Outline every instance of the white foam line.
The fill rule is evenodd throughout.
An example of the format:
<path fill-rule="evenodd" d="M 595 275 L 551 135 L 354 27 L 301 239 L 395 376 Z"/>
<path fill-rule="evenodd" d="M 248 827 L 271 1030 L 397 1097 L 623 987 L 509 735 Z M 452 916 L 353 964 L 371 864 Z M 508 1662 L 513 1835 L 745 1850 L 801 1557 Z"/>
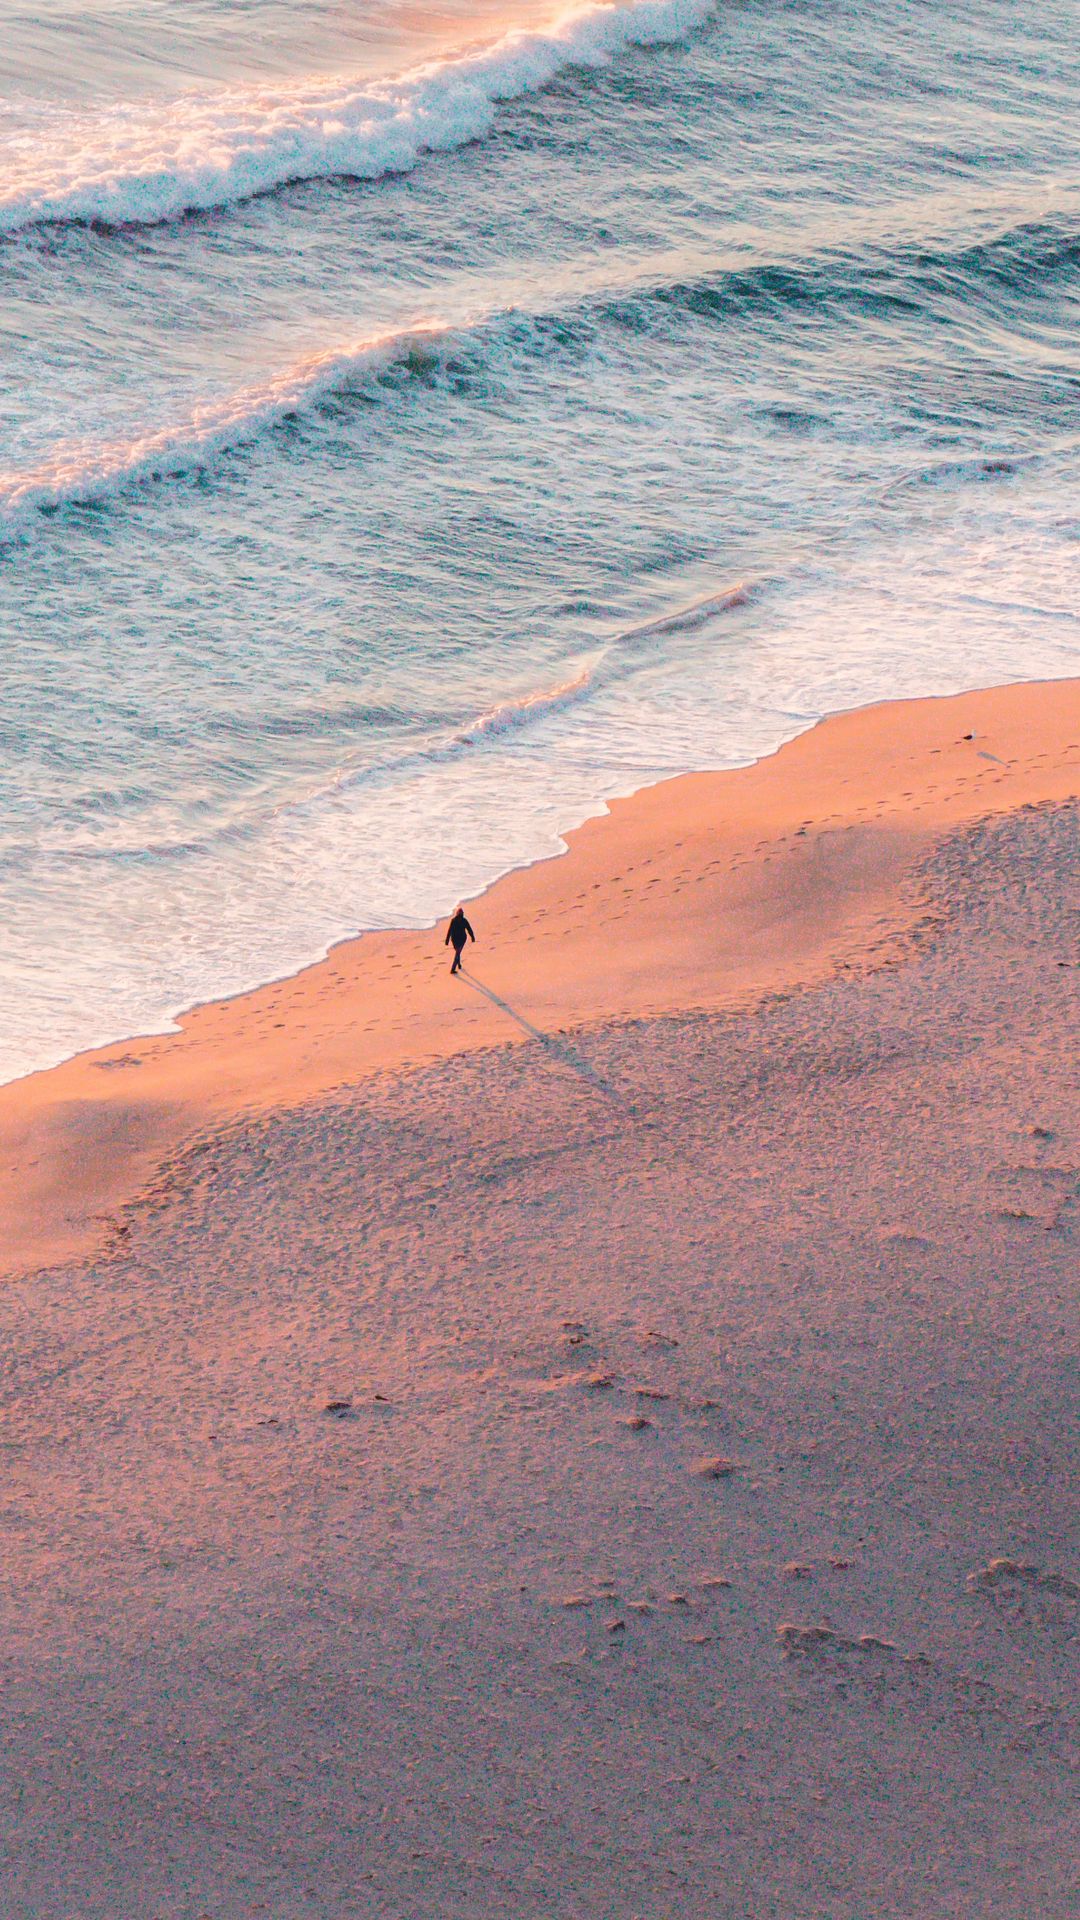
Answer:
<path fill-rule="evenodd" d="M 361 370 L 374 371 L 393 363 L 422 342 L 446 337 L 448 326 L 438 319 L 424 319 L 399 330 L 363 338 L 298 359 L 263 380 L 245 385 L 218 399 L 200 403 L 185 418 L 124 438 L 109 440 L 77 439 L 59 442 L 35 464 L 0 470 L 0 532 L 17 533 L 32 512 L 97 500 L 139 480 L 163 473 L 191 471 L 224 449 L 251 441 L 259 432 L 338 387 Z"/>
<path fill-rule="evenodd" d="M 753 588 L 747 582 L 738 582 L 731 587 L 705 597 L 625 632 L 618 637 L 623 642 L 668 634 L 679 631 L 691 631 L 721 613 L 747 605 L 752 597 Z"/>
<path fill-rule="evenodd" d="M 593 678 L 591 667 L 586 666 L 575 676 L 553 687 L 535 689 L 518 698 L 497 704 L 477 717 L 460 737 L 461 744 L 470 744 L 480 739 L 503 735 L 571 705 L 588 692 Z"/>
<path fill-rule="evenodd" d="M 186 94 L 162 103 L 129 102 L 92 114 L 61 114 L 34 140 L 23 134 L 0 145 L 0 232 L 57 220 L 149 224 L 192 210 L 223 206 L 297 180 L 342 176 L 371 178 L 411 168 L 422 153 L 457 148 L 491 129 L 496 103 L 536 91 L 569 66 L 597 66 L 628 46 L 656 44 L 680 38 L 711 13 L 716 0 L 633 0 L 632 4 L 597 4 L 564 12 L 542 31 L 515 30 L 486 46 L 414 68 L 391 80 L 363 83 L 352 76 L 273 87 L 250 87 Z"/>

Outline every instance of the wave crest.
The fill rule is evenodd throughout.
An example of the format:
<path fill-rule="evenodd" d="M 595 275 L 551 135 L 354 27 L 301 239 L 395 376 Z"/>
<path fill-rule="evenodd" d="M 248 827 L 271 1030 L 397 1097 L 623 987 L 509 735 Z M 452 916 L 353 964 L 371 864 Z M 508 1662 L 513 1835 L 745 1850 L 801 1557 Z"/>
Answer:
<path fill-rule="evenodd" d="M 79 439 L 59 442 L 34 465 L 0 470 L 0 538 L 18 533 L 32 514 L 103 499 L 145 479 L 194 471 L 229 449 L 251 442 L 261 431 L 318 402 L 361 374 L 377 374 L 396 362 L 407 361 L 422 345 L 445 338 L 449 330 L 444 321 L 418 320 L 405 329 L 374 335 L 298 359 L 271 375 L 196 406 L 186 418 L 124 438 L 108 440 Z"/>
<path fill-rule="evenodd" d="M 863 256 L 830 249 L 740 265 L 702 259 L 694 276 L 671 275 L 669 253 L 635 263 L 635 278 L 612 293 L 605 261 L 591 279 L 577 280 L 570 302 L 545 313 L 525 302 L 480 308 L 448 317 L 418 316 L 399 328 L 314 351 L 230 393 L 198 404 L 187 414 L 136 431 L 128 438 L 63 440 L 25 467 L 0 468 L 0 541 L 21 535 L 34 512 L 99 500 L 147 479 L 182 475 L 258 438 L 263 430 L 317 406 L 332 394 L 417 357 L 425 367 L 447 341 L 496 365 L 501 352 L 559 353 L 575 337 L 591 343 L 604 326 L 663 326 L 664 316 L 688 314 L 720 327 L 745 314 L 760 315 L 765 324 L 785 321 L 787 311 L 818 304 L 860 310 L 886 297 L 915 310 L 945 282 L 955 287 L 969 270 L 978 250 L 944 243 L 936 250 L 896 251 L 885 266 L 881 238 Z M 881 494 L 882 505 L 915 487 L 1002 478 L 1030 463 L 1031 455 L 987 452 L 900 476 Z M 995 239 L 996 275 L 1002 280 L 1010 257 L 1022 285 L 1040 248 L 1049 259 L 1060 257 L 1060 226 L 1056 219 L 1037 228 L 1025 222 Z M 768 418 L 801 431 L 814 424 L 810 417 L 763 409 Z"/>
<path fill-rule="evenodd" d="M 183 96 L 149 108 L 143 103 L 122 104 L 105 113 L 63 117 L 43 145 L 13 140 L 0 171 L 0 232 L 57 220 L 142 225 L 243 200 L 294 181 L 332 177 L 373 178 L 410 169 L 423 153 L 454 149 L 489 132 L 497 103 L 539 90 L 567 67 L 598 65 L 630 45 L 657 44 L 682 37 L 711 13 L 716 0 L 611 0 L 564 13 L 543 31 L 514 30 L 488 46 L 417 67 L 392 80 L 362 84 L 352 79 L 317 80 L 287 87 L 240 88 Z"/>
<path fill-rule="evenodd" d="M 559 711 L 574 703 L 588 693 L 593 677 L 592 671 L 587 667 L 573 677 L 553 687 L 534 689 L 522 696 L 496 705 L 477 716 L 458 738 L 461 745 L 473 744 L 484 739 L 505 735 Z"/>

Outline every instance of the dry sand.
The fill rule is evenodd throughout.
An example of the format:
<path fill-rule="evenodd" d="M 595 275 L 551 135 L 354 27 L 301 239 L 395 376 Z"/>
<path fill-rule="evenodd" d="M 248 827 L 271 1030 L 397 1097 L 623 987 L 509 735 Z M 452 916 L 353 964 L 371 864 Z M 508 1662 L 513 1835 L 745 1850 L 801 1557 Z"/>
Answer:
<path fill-rule="evenodd" d="M 504 880 L 477 906 L 469 981 L 451 982 L 437 935 L 365 937 L 293 981 L 191 1016 L 176 1035 L 93 1055 L 0 1095 L 6 1278 L 0 1309 L 4 1763 L 0 1784 L 0 1908 L 5 1920 L 345 1920 L 1014 1920 L 1078 1914 L 1077 1234 L 1080 1215 L 1076 939 L 1080 689 L 1071 683 L 881 708 L 831 721 L 752 770 L 667 783 L 580 831 L 565 858 Z"/>

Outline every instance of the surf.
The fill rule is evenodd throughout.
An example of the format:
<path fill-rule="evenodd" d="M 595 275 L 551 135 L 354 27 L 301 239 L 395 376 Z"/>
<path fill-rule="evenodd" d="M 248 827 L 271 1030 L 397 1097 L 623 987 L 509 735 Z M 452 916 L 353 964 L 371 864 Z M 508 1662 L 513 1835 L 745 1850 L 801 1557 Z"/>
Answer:
<path fill-rule="evenodd" d="M 226 452 L 249 443 L 264 431 L 313 406 L 351 380 L 377 374 L 422 352 L 434 350 L 449 330 L 439 319 L 420 319 L 403 328 L 372 335 L 303 356 L 262 379 L 196 405 L 186 417 L 123 437 L 98 441 L 90 437 L 61 441 L 32 465 L 0 469 L 0 539 L 13 537 L 25 530 L 35 514 L 47 514 L 65 506 L 94 504 L 146 480 L 190 474 Z"/>
<path fill-rule="evenodd" d="M 884 303 L 919 322 L 938 311 L 940 285 L 965 286 L 975 302 L 980 286 L 966 277 L 983 256 L 964 231 L 887 249 L 893 214 L 887 205 L 861 234 L 862 251 L 810 228 L 798 246 L 759 248 L 757 257 L 645 252 L 626 262 L 583 259 L 544 279 L 530 272 L 497 276 L 474 307 L 459 308 L 452 292 L 440 311 L 406 315 L 396 327 L 350 338 L 347 332 L 235 387 L 187 406 L 164 401 L 159 418 L 134 423 L 129 433 L 98 436 L 91 430 L 59 439 L 22 464 L 0 464 L 0 542 L 25 536 L 35 520 L 70 506 L 103 503 L 147 482 L 172 480 L 206 469 L 284 423 L 310 415 L 334 395 L 374 388 L 393 368 L 431 374 L 454 343 L 481 384 L 520 359 L 558 355 L 576 343 L 619 342 L 648 328 L 675 339 L 688 324 L 774 331 L 792 314 L 808 308 L 877 325 Z M 1064 207 L 1037 229 L 1026 218 L 1001 226 L 993 245 L 999 283 L 1011 258 L 1026 276 L 1041 247 L 1050 258 L 1058 255 Z M 880 496 L 883 506 L 927 481 L 996 479 L 1025 460 L 1009 449 L 896 476 Z"/>
<path fill-rule="evenodd" d="M 410 170 L 422 155 L 460 147 L 490 132 L 499 103 L 538 91 L 567 69 L 597 67 L 628 48 L 680 40 L 710 16 L 716 0 L 631 0 L 630 4 L 599 4 L 562 13 L 543 30 L 512 30 L 497 41 L 407 70 L 394 79 L 369 83 L 352 76 L 290 84 L 195 92 L 157 103 L 123 102 L 102 113 L 56 116 L 40 139 L 13 139 L 0 149 L 0 233 L 62 221 L 116 225 L 157 223 L 191 212 L 224 207 L 294 182 L 334 177 L 369 179 Z"/>

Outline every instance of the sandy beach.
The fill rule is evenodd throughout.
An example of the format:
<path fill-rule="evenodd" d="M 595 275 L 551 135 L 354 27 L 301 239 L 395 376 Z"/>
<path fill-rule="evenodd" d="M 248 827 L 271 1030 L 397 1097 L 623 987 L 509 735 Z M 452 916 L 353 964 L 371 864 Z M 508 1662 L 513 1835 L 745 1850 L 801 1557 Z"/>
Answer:
<path fill-rule="evenodd" d="M 750 769 L 676 779 L 627 799 L 573 835 L 565 856 L 508 876 L 467 909 L 479 936 L 455 982 L 439 930 L 362 936 L 296 977 L 184 1017 L 180 1031 L 109 1048 L 0 1090 L 4 1770 L 0 1796 L 0 1907 L 8 1920 L 757 1920 L 1062 1920 L 1078 1914 L 1077 1236 L 1080 1198 L 1077 955 L 1080 682 L 1055 682 L 875 708 L 832 718 Z"/>

